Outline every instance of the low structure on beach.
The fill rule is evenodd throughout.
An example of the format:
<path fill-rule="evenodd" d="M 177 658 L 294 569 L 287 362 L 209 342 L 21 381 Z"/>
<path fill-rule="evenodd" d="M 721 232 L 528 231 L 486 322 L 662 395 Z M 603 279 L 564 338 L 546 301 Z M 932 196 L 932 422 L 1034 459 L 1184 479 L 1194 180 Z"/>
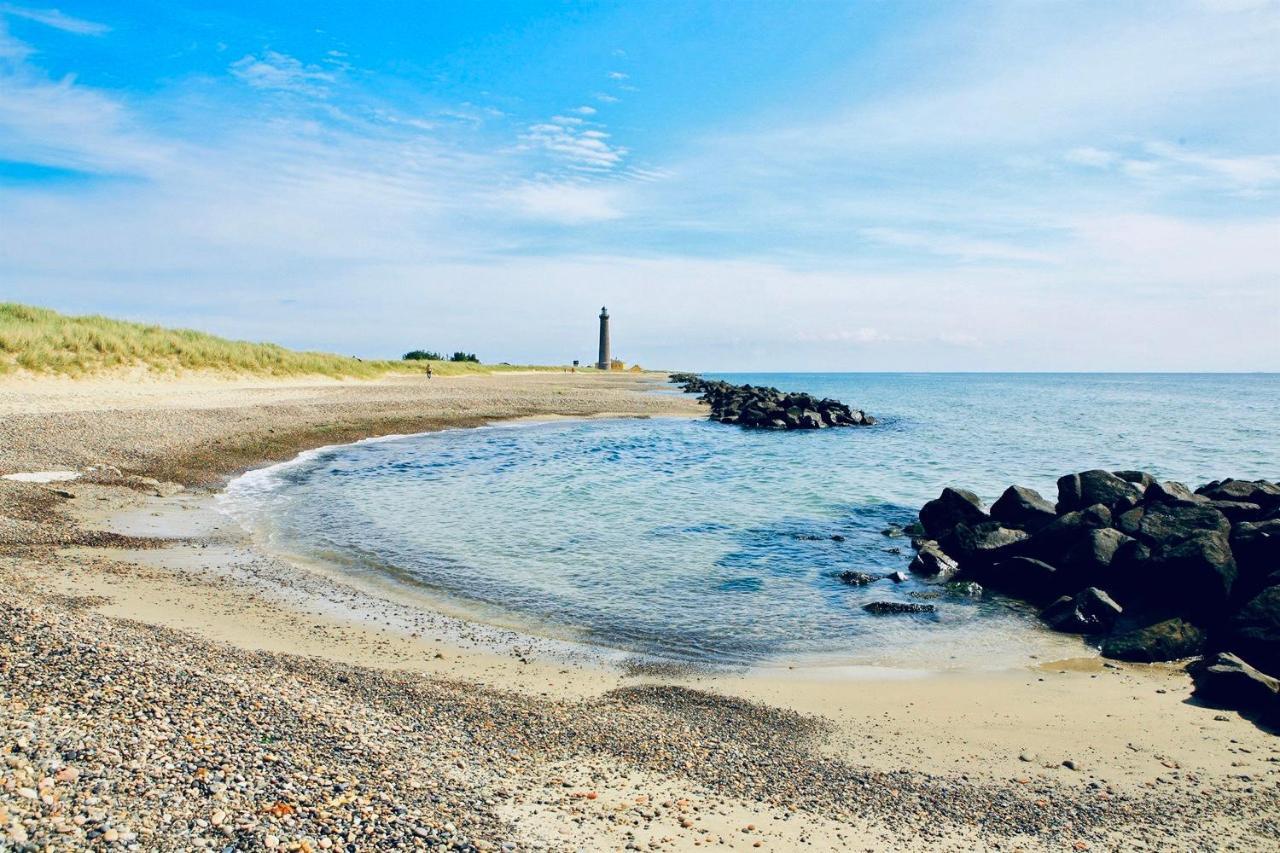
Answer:
<path fill-rule="evenodd" d="M 753 428 L 780 430 L 813 429 L 848 426 L 868 426 L 876 423 L 874 418 L 839 401 L 828 398 L 819 399 L 810 394 L 783 392 L 774 387 L 732 384 L 721 380 L 706 380 L 694 373 L 674 373 L 669 376 L 672 383 L 680 384 L 685 392 L 701 394 L 700 400 L 711 405 L 711 420 Z"/>
<path fill-rule="evenodd" d="M 911 572 L 937 579 L 970 581 L 1041 607 L 1041 618 L 1053 630 L 1096 636 L 1104 656 L 1127 661 L 1157 662 L 1207 655 L 1191 668 L 1200 696 L 1231 705 L 1261 710 L 1280 719 L 1280 681 L 1265 672 L 1280 676 L 1280 483 L 1229 479 L 1206 484 L 1193 491 L 1179 482 L 1160 481 L 1146 472 L 1092 470 L 1060 477 L 1056 504 L 1031 489 L 1011 485 L 988 510 L 971 491 L 949 487 L 920 510 Z"/>

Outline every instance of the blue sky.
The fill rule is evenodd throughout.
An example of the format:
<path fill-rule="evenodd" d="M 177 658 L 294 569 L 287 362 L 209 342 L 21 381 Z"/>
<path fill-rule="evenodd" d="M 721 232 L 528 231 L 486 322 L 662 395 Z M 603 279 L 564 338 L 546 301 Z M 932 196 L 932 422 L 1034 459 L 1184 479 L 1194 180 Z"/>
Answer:
<path fill-rule="evenodd" d="M 647 365 L 711 369 L 916 370 L 1280 370 L 1280 6 L 1273 2 L 764 3 L 306 3 L 68 2 L 56 8 L 0 2 L 0 298 L 369 356 L 394 356 L 413 347 L 474 350 L 489 360 L 558 362 L 591 358 L 599 304 L 609 304 L 619 356 Z"/>

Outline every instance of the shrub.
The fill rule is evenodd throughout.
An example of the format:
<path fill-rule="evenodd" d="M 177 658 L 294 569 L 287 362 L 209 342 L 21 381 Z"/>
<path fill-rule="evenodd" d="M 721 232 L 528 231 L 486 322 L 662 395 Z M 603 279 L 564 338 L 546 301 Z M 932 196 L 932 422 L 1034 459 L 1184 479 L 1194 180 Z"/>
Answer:
<path fill-rule="evenodd" d="M 453 353 L 449 360 L 452 362 L 469 362 L 479 364 L 480 362 L 477 356 L 473 353 L 466 353 L 459 351 Z"/>
<path fill-rule="evenodd" d="M 425 360 L 436 361 L 440 361 L 444 360 L 443 356 L 439 353 L 433 351 L 413 350 L 403 355 L 401 360 L 418 361 Z"/>

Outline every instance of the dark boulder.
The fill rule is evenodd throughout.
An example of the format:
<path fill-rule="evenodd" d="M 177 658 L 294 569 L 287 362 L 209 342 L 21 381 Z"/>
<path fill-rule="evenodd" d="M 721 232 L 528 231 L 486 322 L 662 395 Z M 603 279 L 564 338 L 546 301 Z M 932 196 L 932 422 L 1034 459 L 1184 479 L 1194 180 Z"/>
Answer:
<path fill-rule="evenodd" d="M 876 580 L 878 577 L 867 573 L 858 571 L 847 570 L 841 572 L 835 576 L 841 583 L 852 586 L 861 586 L 869 584 Z"/>
<path fill-rule="evenodd" d="M 1221 617 L 1227 607 L 1238 571 L 1225 534 L 1215 531 L 1200 533 L 1175 544 L 1154 551 L 1148 561 L 1151 597 L 1174 605 L 1178 612 L 1211 620 Z"/>
<path fill-rule="evenodd" d="M 1264 587 L 1267 576 L 1280 570 L 1280 518 L 1267 521 L 1244 521 L 1231 527 L 1231 549 L 1240 572 L 1238 596 L 1248 596 Z"/>
<path fill-rule="evenodd" d="M 988 588 L 1034 603 L 1042 605 L 1062 594 L 1066 586 L 1061 575 L 1055 567 L 1043 561 L 1029 557 L 1015 556 L 995 563 L 982 569 L 976 576 Z"/>
<path fill-rule="evenodd" d="M 1209 499 L 1195 493 L 1189 488 L 1183 484 L 1175 481 L 1155 482 L 1147 488 L 1144 494 L 1144 503 L 1164 503 L 1184 505 L 1207 504 Z"/>
<path fill-rule="evenodd" d="M 1219 500 L 1255 503 L 1267 509 L 1280 506 L 1280 484 L 1264 481 L 1248 481 L 1233 479 L 1215 481 L 1200 487 L 1196 492 L 1211 500 Z"/>
<path fill-rule="evenodd" d="M 1108 631 L 1123 609 L 1105 592 L 1094 587 L 1090 587 L 1073 596 L 1062 596 L 1043 611 L 1040 616 L 1052 629 L 1067 633 L 1102 633 Z"/>
<path fill-rule="evenodd" d="M 886 601 L 877 601 L 864 604 L 863 609 L 868 612 L 876 615 L 899 614 L 922 614 L 935 612 L 936 608 L 933 604 L 910 603 Z"/>
<path fill-rule="evenodd" d="M 1207 501 L 1206 505 L 1221 512 L 1232 525 L 1244 522 L 1250 522 L 1260 520 L 1264 513 L 1263 509 L 1259 504 L 1245 502 L 1214 500 Z"/>
<path fill-rule="evenodd" d="M 1033 489 L 1015 485 L 1009 487 L 991 507 L 991 517 L 1007 527 L 1035 532 L 1056 518 L 1055 506 Z"/>
<path fill-rule="evenodd" d="M 929 536 L 936 539 L 950 531 L 958 524 L 976 524 L 988 520 L 988 516 L 979 498 L 972 492 L 962 489 L 945 487 L 938 498 L 925 504 L 921 509 L 919 514 L 921 523 Z"/>
<path fill-rule="evenodd" d="M 1167 547 L 1207 532 L 1216 532 L 1225 535 L 1230 531 L 1230 524 L 1222 513 L 1211 507 L 1170 504 L 1146 506 L 1137 530 L 1137 538 L 1154 548 Z"/>
<path fill-rule="evenodd" d="M 1122 512 L 1140 502 L 1142 498 L 1142 490 L 1108 471 L 1097 469 L 1074 474 L 1066 475 L 1058 480 L 1058 494 L 1057 513 L 1066 513 L 1097 504 Z"/>
<path fill-rule="evenodd" d="M 1227 647 L 1235 651 L 1269 672 L 1280 673 L 1280 584 L 1266 588 L 1242 607 L 1229 622 Z"/>
<path fill-rule="evenodd" d="M 1176 660 L 1199 654 L 1204 647 L 1205 633 L 1194 625 L 1180 618 L 1171 618 L 1151 625 L 1108 635 L 1101 644 L 1101 652 L 1104 657 L 1133 662 L 1152 662 Z"/>
<path fill-rule="evenodd" d="M 1222 652 L 1192 663 L 1187 669 L 1194 681 L 1196 696 L 1212 705 L 1262 713 L 1270 716 L 1280 711 L 1280 681 L 1256 669 L 1240 657 L 1231 653 Z"/>
<path fill-rule="evenodd" d="M 1029 556 L 1057 566 L 1066 551 L 1084 538 L 1088 531 L 1111 527 L 1112 517 L 1110 510 L 1100 504 L 1064 514 L 1043 527 L 1028 539 L 1018 544 L 1014 551 L 1021 556 Z"/>
<path fill-rule="evenodd" d="M 1157 480 L 1154 476 L 1146 472 L 1134 470 L 1124 470 L 1112 472 L 1119 478 L 1133 484 L 1144 491 Z"/>
<path fill-rule="evenodd" d="M 1028 538 L 1028 534 L 1021 530 L 1002 527 L 998 522 L 991 521 L 975 525 L 959 524 L 939 539 L 939 547 L 963 564 L 973 563 L 988 564 L 998 559 L 1003 555 L 1012 555 L 1014 546 Z"/>
<path fill-rule="evenodd" d="M 1115 556 L 1126 543 L 1134 540 L 1113 528 L 1097 528 L 1086 531 L 1064 551 L 1056 564 L 1071 582 L 1094 584 L 1106 581 Z"/>
<path fill-rule="evenodd" d="M 958 564 L 938 547 L 936 543 L 928 542 L 922 545 L 909 566 L 909 571 L 923 576 L 946 580 L 952 577 L 958 570 Z"/>
<path fill-rule="evenodd" d="M 1136 537 L 1138 534 L 1141 520 L 1145 513 L 1145 508 L 1140 506 L 1129 510 L 1119 515 L 1115 520 L 1115 527 L 1122 532 L 1131 537 Z"/>

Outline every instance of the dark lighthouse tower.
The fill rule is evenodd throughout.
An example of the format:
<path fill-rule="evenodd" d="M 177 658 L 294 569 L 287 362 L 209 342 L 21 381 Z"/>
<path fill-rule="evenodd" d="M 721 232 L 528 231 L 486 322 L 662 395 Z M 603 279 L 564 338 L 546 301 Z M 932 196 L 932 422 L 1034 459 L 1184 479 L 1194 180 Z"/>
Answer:
<path fill-rule="evenodd" d="M 599 316 L 600 325 L 599 332 L 599 355 L 596 367 L 601 370 L 609 370 L 611 361 L 610 345 L 609 317 L 607 308 L 603 307 Z"/>

